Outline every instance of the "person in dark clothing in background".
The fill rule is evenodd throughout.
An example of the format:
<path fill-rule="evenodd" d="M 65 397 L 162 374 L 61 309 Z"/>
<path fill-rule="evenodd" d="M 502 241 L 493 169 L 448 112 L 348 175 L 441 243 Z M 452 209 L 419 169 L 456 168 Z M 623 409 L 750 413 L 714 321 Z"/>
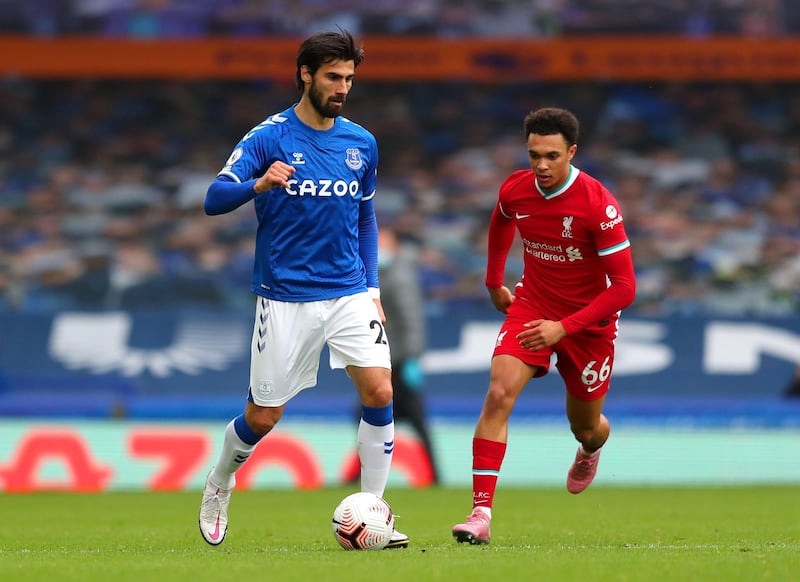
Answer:
<path fill-rule="evenodd" d="M 394 231 L 389 228 L 383 228 L 379 231 L 378 244 L 378 258 L 379 274 L 382 281 L 382 300 L 387 320 L 385 326 L 392 350 L 392 354 L 395 418 L 408 421 L 422 442 L 430 461 L 434 484 L 438 483 L 439 475 L 427 422 L 426 408 L 423 395 L 425 378 L 420 359 L 426 347 L 426 332 L 424 299 L 418 273 L 415 250 L 400 242 Z"/>
<path fill-rule="evenodd" d="M 784 396 L 788 398 L 800 398 L 800 364 L 798 364 L 792 377 L 785 389 Z"/>
<path fill-rule="evenodd" d="M 424 298 L 417 265 L 416 250 L 412 245 L 403 243 L 392 228 L 381 226 L 378 235 L 378 267 L 381 284 L 381 299 L 386 317 L 385 328 L 391 350 L 395 419 L 407 421 L 419 439 L 425 450 L 429 461 L 432 475 L 431 484 L 439 484 L 439 474 L 427 420 L 426 408 L 423 394 L 425 379 L 421 358 L 426 346 L 426 328 Z M 344 481 L 353 482 L 358 479 L 359 467 L 355 465 L 347 469 Z"/>

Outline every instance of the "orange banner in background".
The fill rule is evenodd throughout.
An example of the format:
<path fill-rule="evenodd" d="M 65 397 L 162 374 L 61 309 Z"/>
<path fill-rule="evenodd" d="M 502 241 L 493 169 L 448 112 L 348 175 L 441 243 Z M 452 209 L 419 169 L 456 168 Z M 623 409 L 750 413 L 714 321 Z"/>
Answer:
<path fill-rule="evenodd" d="M 546 40 L 479 39 L 471 40 L 444 40 L 432 38 L 392 37 L 367 37 L 362 39 L 367 58 L 358 71 L 358 79 L 391 82 L 461 80 L 492 83 L 542 81 L 800 81 L 800 39 L 766 40 L 762 39 L 720 38 L 696 40 L 683 37 L 595 37 Z M 252 40 L 220 39 L 190 40 L 116 40 L 88 38 L 35 39 L 24 37 L 0 37 L 0 75 L 42 78 L 140 78 L 181 80 L 196 79 L 271 79 L 293 82 L 297 47 L 301 39 L 287 38 Z"/>

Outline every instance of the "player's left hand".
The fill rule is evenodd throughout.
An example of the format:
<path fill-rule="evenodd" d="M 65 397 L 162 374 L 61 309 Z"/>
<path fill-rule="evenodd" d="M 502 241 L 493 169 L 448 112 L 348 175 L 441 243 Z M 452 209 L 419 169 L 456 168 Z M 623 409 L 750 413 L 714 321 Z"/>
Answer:
<path fill-rule="evenodd" d="M 554 345 L 568 334 L 561 323 L 557 321 L 539 319 L 528 322 L 524 324 L 527 329 L 516 336 L 523 348 L 535 351 Z"/>
<path fill-rule="evenodd" d="M 372 298 L 375 303 L 378 310 L 380 320 L 382 324 L 386 324 L 386 318 L 384 310 L 382 306 L 381 300 L 378 298 Z"/>

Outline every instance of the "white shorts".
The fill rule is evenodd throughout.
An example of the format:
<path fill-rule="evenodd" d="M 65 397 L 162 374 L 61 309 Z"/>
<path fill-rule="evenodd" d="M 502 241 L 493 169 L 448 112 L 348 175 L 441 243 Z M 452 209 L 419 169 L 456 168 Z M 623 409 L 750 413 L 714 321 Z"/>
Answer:
<path fill-rule="evenodd" d="M 258 297 L 251 348 L 250 389 L 253 402 L 260 406 L 279 406 L 284 404 L 300 391 L 316 385 L 320 358 L 323 346 L 328 343 L 331 369 L 343 368 L 347 366 L 391 368 L 389 344 L 374 300 L 365 292 L 333 299 L 311 302 L 284 302 Z"/>

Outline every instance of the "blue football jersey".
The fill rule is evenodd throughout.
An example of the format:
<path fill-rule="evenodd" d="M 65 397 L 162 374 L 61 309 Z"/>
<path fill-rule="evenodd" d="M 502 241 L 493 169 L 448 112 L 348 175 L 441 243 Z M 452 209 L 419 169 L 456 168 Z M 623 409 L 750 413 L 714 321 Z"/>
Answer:
<path fill-rule="evenodd" d="M 292 107 L 269 117 L 246 134 L 237 145 L 220 173 L 240 183 L 262 176 L 274 161 L 279 160 L 293 166 L 297 171 L 289 178 L 289 188 L 279 187 L 255 196 L 254 203 L 258 221 L 252 291 L 260 296 L 283 301 L 313 301 L 334 298 L 367 290 L 366 271 L 359 253 L 358 225 L 360 204 L 375 196 L 378 153 L 375 137 L 360 125 L 339 116 L 330 130 L 316 130 L 300 121 Z"/>

